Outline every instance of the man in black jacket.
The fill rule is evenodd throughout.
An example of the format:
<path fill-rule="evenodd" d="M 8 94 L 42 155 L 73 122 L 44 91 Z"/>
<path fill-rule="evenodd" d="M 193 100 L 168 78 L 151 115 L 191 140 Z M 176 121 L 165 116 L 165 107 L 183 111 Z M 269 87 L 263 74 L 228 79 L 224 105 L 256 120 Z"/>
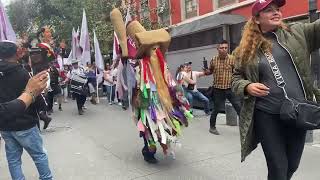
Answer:
<path fill-rule="evenodd" d="M 10 112 L 7 116 L 0 116 L 0 132 L 5 142 L 6 155 L 10 172 L 12 179 L 25 179 L 21 167 L 21 156 L 24 148 L 27 151 L 34 161 L 37 167 L 39 174 L 41 180 L 52 180 L 52 175 L 49 167 L 48 158 L 43 146 L 43 142 L 38 129 L 36 126 L 39 120 L 37 107 L 39 104 L 34 92 L 29 89 L 25 89 L 30 77 L 28 73 L 17 61 L 17 46 L 11 42 L 0 42 L 0 103 L 5 103 L 16 100 L 22 93 L 32 95 L 33 102 L 29 107 L 25 109 L 24 113 L 16 114 L 14 116 L 10 116 Z M 16 106 L 20 103 L 22 102 L 16 102 Z M 3 107 L 8 107 L 8 105 Z"/>

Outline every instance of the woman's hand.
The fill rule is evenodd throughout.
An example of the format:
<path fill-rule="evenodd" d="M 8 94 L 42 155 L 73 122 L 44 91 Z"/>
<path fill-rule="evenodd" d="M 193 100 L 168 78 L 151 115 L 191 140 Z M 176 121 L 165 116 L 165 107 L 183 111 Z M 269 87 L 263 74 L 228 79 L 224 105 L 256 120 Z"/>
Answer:
<path fill-rule="evenodd" d="M 33 94 L 35 97 L 39 95 L 45 89 L 47 85 L 48 77 L 47 71 L 43 71 L 34 76 L 30 79 L 29 80 L 26 86 L 25 91 Z"/>
<path fill-rule="evenodd" d="M 252 83 L 248 85 L 245 90 L 246 90 L 246 92 L 252 96 L 259 97 L 267 96 L 269 94 L 269 90 L 270 90 L 268 87 L 263 84 L 259 83 Z"/>

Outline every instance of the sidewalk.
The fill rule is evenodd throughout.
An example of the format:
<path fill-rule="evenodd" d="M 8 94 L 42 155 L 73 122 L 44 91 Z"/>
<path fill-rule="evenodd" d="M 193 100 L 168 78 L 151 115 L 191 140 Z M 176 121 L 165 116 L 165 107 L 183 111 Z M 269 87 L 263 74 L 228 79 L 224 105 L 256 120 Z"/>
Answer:
<path fill-rule="evenodd" d="M 129 116 L 129 111 L 124 111 L 118 106 L 107 106 L 105 102 L 97 106 L 88 105 L 88 110 L 84 116 L 78 116 L 76 110 L 74 102 L 71 101 L 67 104 L 65 104 L 63 113 L 55 111 L 51 129 L 43 133 L 46 149 L 48 149 L 50 165 L 56 180 L 126 180 L 130 179 L 141 180 L 266 180 L 267 174 L 267 170 L 263 154 L 260 147 L 250 155 L 245 163 L 240 163 L 240 144 L 238 127 L 225 126 L 225 115 L 219 115 L 218 124 L 218 128 L 221 134 L 220 136 L 213 135 L 208 132 L 209 124 L 209 116 L 197 115 L 203 113 L 196 111 L 195 113 L 197 117 L 191 122 L 190 127 L 184 129 L 180 141 L 182 145 L 181 148 L 177 148 L 175 161 L 172 157 L 164 157 L 159 147 L 157 156 L 160 161 L 158 165 L 150 165 L 144 162 L 141 155 L 142 141 L 139 137 L 135 126 Z M 292 180 L 320 180 L 319 168 L 320 158 L 320 134 L 318 130 L 315 134 L 316 143 L 306 145 L 300 168 Z M 38 179 L 37 172 L 33 163 L 29 156 L 24 153 L 23 160 L 23 169 L 27 180 Z M 7 165 L 5 160 L 4 145 L 0 149 L 0 180 L 10 180 Z"/>

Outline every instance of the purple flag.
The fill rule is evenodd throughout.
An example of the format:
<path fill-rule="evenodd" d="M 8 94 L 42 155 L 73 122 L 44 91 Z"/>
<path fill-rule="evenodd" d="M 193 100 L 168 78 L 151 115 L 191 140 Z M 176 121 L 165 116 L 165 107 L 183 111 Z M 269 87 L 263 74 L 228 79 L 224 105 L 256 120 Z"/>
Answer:
<path fill-rule="evenodd" d="M 0 41 L 6 40 L 14 42 L 16 42 L 16 35 L 14 31 L 13 30 L 11 23 L 10 23 L 7 15 L 4 8 L 3 4 L 2 4 L 1 0 L 0 1 Z"/>

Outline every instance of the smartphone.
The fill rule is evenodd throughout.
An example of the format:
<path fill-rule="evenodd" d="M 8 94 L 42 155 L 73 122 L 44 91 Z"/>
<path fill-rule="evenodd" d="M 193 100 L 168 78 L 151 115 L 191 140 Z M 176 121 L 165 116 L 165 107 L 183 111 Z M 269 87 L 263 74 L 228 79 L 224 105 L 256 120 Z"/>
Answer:
<path fill-rule="evenodd" d="M 32 48 L 29 50 L 29 54 L 31 61 L 31 67 L 34 75 L 42 71 L 49 69 L 49 62 L 46 57 L 45 59 L 46 53 L 42 49 L 38 48 Z"/>
<path fill-rule="evenodd" d="M 203 57 L 203 65 L 204 69 L 208 69 L 208 63 L 205 57 Z"/>

